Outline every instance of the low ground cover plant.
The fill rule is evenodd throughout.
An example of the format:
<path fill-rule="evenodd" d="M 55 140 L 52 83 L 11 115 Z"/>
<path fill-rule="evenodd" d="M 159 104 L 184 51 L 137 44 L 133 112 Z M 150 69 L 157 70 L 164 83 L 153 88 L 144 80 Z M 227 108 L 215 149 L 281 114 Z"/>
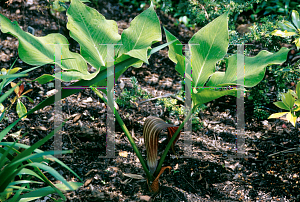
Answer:
<path fill-rule="evenodd" d="M 37 148 L 41 146 L 52 137 L 61 127 L 61 126 L 54 131 L 53 131 L 35 144 L 31 146 L 18 143 L 18 142 L 21 137 L 17 137 L 15 142 L 11 142 L 3 141 L 8 135 L 9 130 L 7 128 L 0 132 L 0 201 L 12 202 L 15 201 L 30 201 L 41 198 L 53 193 L 57 193 L 62 199 L 67 200 L 63 194 L 64 191 L 76 190 L 83 184 L 79 182 L 68 182 L 54 169 L 48 164 L 52 161 L 56 162 L 71 172 L 82 181 L 78 175 L 62 162 L 53 156 L 55 154 L 64 154 L 73 152 L 71 151 L 43 151 Z M 13 83 L 12 80 L 20 77 L 27 76 L 26 72 L 38 68 L 34 67 L 21 73 L 16 73 L 22 68 L 11 68 L 8 70 L 2 69 L 0 77 L 1 81 L 0 85 L 1 93 L 5 84 Z M 17 94 L 17 100 L 22 94 L 20 84 L 21 82 L 12 85 L 12 88 L 0 96 L 0 106 L 2 106 L 0 120 L 5 118 L 10 107 L 4 107 L 2 103 L 15 91 Z M 55 184 L 48 179 L 48 177 L 40 170 L 43 170 L 62 182 Z M 20 117 L 17 121 L 26 116 L 26 111 L 22 114 L 18 113 Z M 39 188 L 42 185 L 48 185 L 45 187 Z M 35 184 L 37 186 L 31 186 Z"/>
<path fill-rule="evenodd" d="M 185 96 L 190 95 L 192 100 L 191 109 L 185 109 L 185 118 L 179 126 L 173 126 L 162 124 L 164 121 L 157 118 L 149 118 L 155 120 L 159 123 L 149 126 L 157 129 L 159 124 L 169 127 L 176 127 L 176 131 L 172 129 L 169 136 L 169 142 L 159 162 L 148 153 L 155 154 L 159 132 L 148 135 L 144 134 L 146 144 L 150 142 L 147 152 L 148 167 L 117 110 L 112 109 L 119 124 L 126 135 L 142 165 L 151 191 L 158 192 L 158 179 L 160 175 L 168 166 L 161 168 L 169 150 L 179 137 L 179 133 L 200 105 L 225 95 L 238 96 L 238 92 L 257 85 L 264 77 L 266 66 L 273 64 L 282 64 L 286 59 L 289 49 L 281 48 L 277 53 L 271 53 L 267 51 L 261 51 L 254 57 L 245 57 L 245 70 L 243 75 L 237 72 L 237 60 L 240 55 L 235 54 L 226 59 L 226 71 L 216 71 L 216 63 L 224 58 L 227 53 L 229 40 L 228 31 L 228 12 L 215 19 L 196 33 L 190 40 L 187 55 L 182 54 L 182 44 L 165 28 L 167 43 L 151 49 L 151 45 L 162 39 L 161 34 L 160 23 L 152 5 L 133 20 L 128 28 L 119 36 L 116 22 L 104 18 L 100 13 L 77 0 L 72 0 L 70 6 L 67 11 L 68 21 L 67 27 L 70 31 L 70 36 L 80 44 L 80 54 L 69 51 L 68 46 L 62 46 L 62 58 L 60 66 L 62 70 L 60 79 L 55 75 L 43 75 L 37 79 L 41 84 L 57 79 L 65 81 L 79 80 L 68 87 L 89 86 L 106 104 L 108 101 L 103 94 L 110 95 L 105 89 L 96 89 L 107 85 L 107 76 L 112 60 L 107 52 L 107 46 L 101 44 L 117 44 L 113 55 L 115 70 L 115 80 L 130 66 L 140 67 L 144 61 L 148 64 L 148 57 L 153 53 L 169 45 L 169 58 L 176 64 L 175 68 L 182 77 L 186 76 L 191 84 L 191 89 L 185 89 Z M 50 34 L 44 37 L 36 37 L 21 30 L 17 23 L 13 23 L 4 16 L 0 15 L 1 30 L 5 33 L 10 33 L 19 39 L 19 56 L 25 62 L 32 65 L 42 65 L 46 63 L 56 63 L 53 59 L 54 49 L 46 45 L 50 43 L 61 44 L 68 44 L 66 38 L 59 34 Z M 54 94 L 23 115 L 27 115 L 46 106 L 54 103 Z M 62 99 L 82 90 L 83 89 L 61 89 L 61 95 Z M 87 70 L 87 62 L 95 68 L 96 72 L 90 74 Z M 9 131 L 20 119 L 19 119 L 4 130 Z M 244 85 L 236 86 L 240 80 L 244 81 Z M 147 128 L 143 131 L 152 131 Z M 193 72 L 191 76 L 191 67 Z"/>
<path fill-rule="evenodd" d="M 136 102 L 140 101 L 140 99 L 148 99 L 152 97 L 153 96 L 143 90 L 139 87 L 137 79 L 135 77 L 131 77 L 130 81 L 132 85 L 132 89 L 128 90 L 125 87 L 119 97 L 116 99 L 116 103 L 121 107 L 127 107 L 125 108 L 135 107 L 132 105 L 136 105 Z M 125 83 L 121 84 L 124 85 L 124 84 Z"/>
<path fill-rule="evenodd" d="M 277 30 L 281 29 L 279 25 L 285 22 L 286 16 L 280 16 L 272 17 L 271 15 L 264 17 L 253 23 L 253 25 L 249 27 L 249 31 L 241 35 L 236 31 L 230 31 L 230 43 L 232 44 L 245 43 L 245 55 L 255 55 L 259 49 L 266 49 L 272 52 L 277 51 L 284 45 L 291 46 L 293 50 L 290 51 L 289 57 L 295 57 L 295 59 L 288 60 L 290 61 L 282 65 L 274 65 L 266 69 L 266 77 L 256 86 L 248 91 L 246 98 L 250 105 L 246 106 L 249 110 L 249 117 L 259 120 L 264 120 L 268 118 L 272 112 L 276 110 L 270 102 L 275 98 L 270 95 L 278 95 L 277 99 L 280 99 L 282 93 L 286 93 L 289 87 L 298 81 L 300 75 L 298 69 L 299 62 L 297 62 L 297 52 L 292 45 L 293 38 L 289 37 L 285 37 L 285 38 L 272 34 Z M 229 55 L 236 52 L 236 48 L 231 44 Z"/>

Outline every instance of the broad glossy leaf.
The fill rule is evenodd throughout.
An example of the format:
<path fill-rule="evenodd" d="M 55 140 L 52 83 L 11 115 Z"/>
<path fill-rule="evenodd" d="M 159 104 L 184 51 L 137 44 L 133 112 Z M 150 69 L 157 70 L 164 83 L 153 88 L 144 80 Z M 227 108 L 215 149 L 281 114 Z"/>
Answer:
<path fill-rule="evenodd" d="M 300 82 L 298 82 L 296 86 L 296 93 L 298 97 L 299 100 L 300 98 Z"/>
<path fill-rule="evenodd" d="M 209 102 L 213 100 L 221 97 L 225 95 L 228 95 L 237 96 L 237 89 L 225 90 L 209 89 L 201 88 L 203 89 L 197 89 L 197 92 L 193 92 L 192 95 L 193 107 L 199 106 L 202 104 Z"/>
<path fill-rule="evenodd" d="M 299 13 L 295 10 L 293 10 L 291 16 L 293 24 L 295 25 L 297 29 L 300 29 L 300 22 Z"/>
<path fill-rule="evenodd" d="M 101 71 L 95 78 L 86 81 L 84 80 L 79 81 L 71 85 L 70 87 L 75 86 L 73 87 L 82 86 L 90 86 L 101 81 L 106 79 L 107 77 L 107 71 L 105 70 L 106 71 Z M 120 72 L 124 72 L 127 68 L 133 64 L 137 63 L 140 60 L 135 58 L 130 58 L 128 59 L 123 61 L 116 64 L 115 65 L 115 76 L 120 75 Z M 43 101 L 29 111 L 26 115 L 33 113 L 35 111 L 43 108 L 54 103 L 55 99 L 54 100 L 55 95 L 52 95 L 52 96 Z M 82 91 L 82 89 L 62 89 L 62 95 L 61 97 L 62 99 L 67 97 L 78 92 Z M 0 140 L 2 140 L 5 135 L 20 121 L 20 118 L 5 128 L 4 130 L 0 131 Z M 172 41 L 154 48 L 150 51 L 149 51 L 148 55 L 150 55 L 164 48 L 174 42 L 175 41 Z M 5 97 L 9 96 L 12 91 L 13 93 L 13 89 L 10 89 L 10 90 L 0 97 L 0 104 L 5 98 Z"/>
<path fill-rule="evenodd" d="M 1 31 L 4 33 L 8 33 L 18 38 L 19 42 L 18 52 L 21 60 L 28 64 L 33 65 L 44 65 L 50 63 L 54 64 L 55 47 L 54 44 L 65 44 L 61 46 L 61 54 L 62 60 L 60 65 L 62 69 L 67 72 L 62 72 L 62 81 L 68 81 L 80 79 L 84 79 L 89 80 L 96 76 L 97 72 L 90 74 L 87 70 L 87 65 L 85 61 L 80 54 L 69 51 L 69 44 L 67 40 L 63 35 L 55 33 L 42 37 L 36 37 L 22 30 L 19 26 L 16 21 L 12 22 L 7 18 L 0 13 L 0 19 Z"/>
<path fill-rule="evenodd" d="M 112 20 L 106 20 L 105 17 L 96 10 L 83 4 L 83 3 L 78 0 L 72 0 L 69 8 L 67 12 L 68 20 L 67 27 L 70 31 L 70 36 L 80 44 L 80 53 L 85 59 L 89 63 L 99 71 L 102 65 L 104 68 L 106 64 L 107 46 L 103 44 L 116 44 L 120 41 L 121 37 L 118 33 L 118 27 L 116 22 Z"/>
<path fill-rule="evenodd" d="M 289 110 L 290 110 L 289 107 L 286 106 L 283 102 L 279 101 L 274 103 L 273 104 L 282 109 Z"/>
<path fill-rule="evenodd" d="M 176 41 L 169 46 L 168 56 L 174 63 L 178 63 L 178 61 L 176 57 L 177 54 L 181 55 L 182 56 L 183 56 L 182 51 L 182 45 L 180 41 L 179 43 L 179 40 L 173 35 L 164 27 L 164 30 L 166 35 L 166 39 L 168 42 L 171 41 L 175 40 Z"/>
<path fill-rule="evenodd" d="M 185 75 L 185 57 L 183 55 L 177 54 L 176 55 L 176 59 L 178 62 L 175 67 L 175 70 L 180 73 L 180 74 L 183 78 Z"/>
<path fill-rule="evenodd" d="M 121 46 L 119 55 L 126 54 L 134 58 L 137 58 L 147 63 L 148 61 L 147 52 L 151 45 L 155 42 L 161 41 L 161 32 L 160 23 L 158 18 L 154 10 L 152 2 L 150 7 L 132 20 L 128 29 L 124 30 L 121 36 L 121 40 L 123 45 Z"/>
<path fill-rule="evenodd" d="M 234 55 L 228 58 L 226 62 L 226 72 L 217 72 L 213 73 L 210 79 L 207 84 L 207 86 L 213 86 L 211 87 L 219 86 L 225 83 L 237 83 L 237 79 L 240 80 L 244 80 L 245 87 L 252 87 L 256 85 L 263 79 L 265 72 L 267 66 L 273 64 L 281 64 L 286 60 L 289 49 L 282 47 L 279 52 L 273 53 L 264 50 L 254 57 L 249 57 L 245 56 L 245 60 L 244 75 L 237 75 L 237 54 Z M 241 72 L 243 71 L 238 71 Z"/>
<path fill-rule="evenodd" d="M 293 24 L 287 21 L 282 21 L 284 22 L 278 22 L 278 26 L 283 30 L 285 30 L 289 32 L 296 32 L 297 31 L 296 28 L 292 25 Z"/>
<path fill-rule="evenodd" d="M 216 63 L 224 57 L 227 52 L 228 45 L 229 41 L 228 30 L 228 22 L 227 18 L 229 13 L 225 13 L 211 22 L 207 25 L 201 29 L 193 36 L 189 42 L 192 56 L 191 57 L 193 74 L 192 72 L 192 81 L 196 87 L 203 87 L 207 80 L 210 75 L 215 72 L 215 67 Z"/>
<path fill-rule="evenodd" d="M 290 109 L 292 109 L 294 105 L 295 100 L 290 93 L 284 93 L 282 96 L 282 100 L 285 105 Z"/>
<path fill-rule="evenodd" d="M 294 90 L 288 89 L 288 93 L 289 93 L 297 99 L 298 99 L 298 98 L 297 94 L 293 91 Z"/>

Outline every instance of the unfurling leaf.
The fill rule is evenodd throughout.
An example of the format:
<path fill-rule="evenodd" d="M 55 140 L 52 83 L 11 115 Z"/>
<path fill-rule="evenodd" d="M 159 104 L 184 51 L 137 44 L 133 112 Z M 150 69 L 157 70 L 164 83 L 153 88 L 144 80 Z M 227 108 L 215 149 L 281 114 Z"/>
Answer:
<path fill-rule="evenodd" d="M 160 175 L 164 172 L 164 170 L 168 168 L 170 172 L 172 168 L 169 166 L 165 166 L 167 167 L 162 167 L 162 168 L 159 173 L 155 179 L 151 184 L 149 187 L 149 182 L 147 178 L 147 182 L 148 186 L 150 192 L 157 193 L 159 190 L 159 179 Z"/>
<path fill-rule="evenodd" d="M 23 84 L 19 87 L 18 96 L 19 98 L 24 90 L 24 85 Z"/>
<path fill-rule="evenodd" d="M 168 141 L 170 141 L 172 137 L 175 133 L 179 127 L 178 126 L 176 127 L 169 127 L 167 128 L 168 132 Z M 174 154 L 175 156 L 175 153 L 174 146 L 178 139 L 179 139 L 180 133 L 179 133 L 177 137 L 175 139 L 172 145 L 172 147 L 171 147 Z"/>

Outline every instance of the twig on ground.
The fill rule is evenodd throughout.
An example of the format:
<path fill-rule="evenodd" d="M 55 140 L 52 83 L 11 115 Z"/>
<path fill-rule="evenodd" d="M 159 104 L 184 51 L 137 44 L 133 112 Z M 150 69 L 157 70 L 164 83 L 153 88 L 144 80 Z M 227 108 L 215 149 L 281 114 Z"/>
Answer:
<path fill-rule="evenodd" d="M 171 97 L 178 100 L 182 102 L 184 102 L 184 100 L 183 100 L 174 94 L 167 94 L 165 95 L 164 95 L 148 99 L 144 101 L 139 102 L 138 105 L 143 104 L 143 103 L 158 99 L 162 98 Z"/>
<path fill-rule="evenodd" d="M 278 152 L 268 155 L 268 157 L 269 157 L 279 154 L 283 153 L 296 152 L 294 153 L 299 152 L 300 152 L 300 145 L 297 147 L 285 150 Z"/>

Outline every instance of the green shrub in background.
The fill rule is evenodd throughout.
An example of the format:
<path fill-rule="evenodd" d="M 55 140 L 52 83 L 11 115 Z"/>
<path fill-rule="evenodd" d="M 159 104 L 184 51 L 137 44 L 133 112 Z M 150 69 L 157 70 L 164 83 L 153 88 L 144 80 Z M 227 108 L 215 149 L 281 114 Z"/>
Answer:
<path fill-rule="evenodd" d="M 250 45 L 245 45 L 245 55 L 256 55 L 255 49 L 260 48 L 266 49 L 272 52 L 278 51 L 281 47 L 281 43 L 292 44 L 292 38 L 283 38 L 272 35 L 273 30 L 279 29 L 280 21 L 287 19 L 289 9 L 295 9 L 299 7 L 299 4 L 295 4 L 295 1 L 259 0 L 244 1 L 234 0 L 191 0 L 187 1 L 179 0 L 156 0 L 152 2 L 160 9 L 166 13 L 178 18 L 178 23 L 183 23 L 187 26 L 193 26 L 196 24 L 201 27 L 206 24 L 226 10 L 228 10 L 231 17 L 229 23 L 229 28 L 230 44 L 240 44 L 242 43 Z M 273 89 L 266 88 L 269 82 L 268 79 L 264 79 L 260 84 L 249 90 L 248 95 L 249 100 L 253 107 L 253 117 L 259 120 L 265 120 L 270 114 L 266 109 L 275 108 L 271 105 L 269 96 L 274 90 L 280 100 L 281 94 L 287 91 L 287 83 L 297 82 L 298 72 L 294 72 L 296 67 L 291 66 L 287 67 L 274 66 L 271 68 L 267 68 L 266 74 L 272 75 L 275 79 L 272 84 L 276 87 Z M 235 31 L 235 23 L 239 15 L 246 11 L 252 12 L 251 19 L 256 21 L 249 28 L 249 32 L 242 35 Z M 181 110 L 180 107 L 176 106 L 166 108 L 170 115 L 179 115 Z M 172 102 L 177 102 L 169 98 L 164 98 L 156 103 L 167 107 Z M 228 55 L 236 54 L 236 46 L 233 45 L 229 48 Z M 217 70 L 221 69 L 225 64 L 225 60 L 217 62 Z"/>
<path fill-rule="evenodd" d="M 275 102 L 274 101 L 274 105 L 275 105 L 281 109 L 287 110 L 290 112 L 285 112 L 275 113 L 271 115 L 268 119 L 273 118 L 278 118 L 282 116 L 286 115 L 287 120 L 295 127 L 296 125 L 297 117 L 299 117 L 300 115 L 300 83 L 299 81 L 296 87 L 296 91 L 295 92 L 289 89 L 288 93 L 286 93 L 282 94 L 281 99 L 283 101 Z"/>
<path fill-rule="evenodd" d="M 275 30 L 270 34 L 277 36 L 279 36 L 285 38 L 289 38 L 293 37 L 294 38 L 293 43 L 295 43 L 296 46 L 299 51 L 300 45 L 300 20 L 299 13 L 295 10 L 294 9 L 291 13 L 291 22 L 287 21 L 283 21 L 278 23 L 278 27 L 279 26 L 281 30 Z"/>
<path fill-rule="evenodd" d="M 179 19 L 179 22 L 185 23 L 188 27 L 196 24 L 199 26 L 203 26 L 222 14 L 227 11 L 229 11 L 229 15 L 231 16 L 229 24 L 229 28 L 231 29 L 237 19 L 238 15 L 244 11 L 253 10 L 253 6 L 255 3 L 259 3 L 264 0 L 253 0 L 247 1 L 233 0 L 235 1 L 229 0 L 201 0 L 203 1 L 195 0 L 187 0 L 189 1 L 183 0 L 178 1 L 164 0 L 157 0 L 153 3 L 163 11 L 168 14 L 170 14 Z"/>
<path fill-rule="evenodd" d="M 145 6 L 147 1 L 131 0 L 119 0 L 119 5 L 129 10 L 130 11 L 141 11 Z M 152 2 L 148 1 L 149 4 Z"/>
<path fill-rule="evenodd" d="M 137 79 L 133 76 L 131 79 L 132 88 L 129 90 L 126 89 L 128 88 L 124 88 L 124 89 L 120 95 L 116 100 L 116 103 L 121 107 L 125 108 L 129 108 L 133 107 L 134 103 L 135 103 L 141 99 L 148 99 L 152 97 L 152 95 L 143 90 L 139 87 Z"/>
<path fill-rule="evenodd" d="M 260 1 L 260 3 L 256 5 L 255 9 L 253 10 L 255 15 L 259 13 L 261 13 L 263 16 L 268 15 L 276 16 L 279 15 L 283 15 L 287 16 L 288 15 L 290 10 L 296 10 L 300 9 L 300 6 L 299 1 L 295 0 L 262 0 L 264 1 Z"/>
<path fill-rule="evenodd" d="M 298 66 L 288 66 L 286 67 L 274 65 L 266 70 L 266 75 L 269 75 L 269 78 L 264 78 L 264 80 L 256 86 L 248 91 L 247 96 L 248 100 L 251 104 L 252 108 L 251 117 L 259 120 L 263 120 L 267 118 L 270 114 L 268 111 L 273 109 L 274 107 L 271 103 L 270 96 L 272 92 L 278 95 L 277 99 L 280 99 L 282 93 L 286 93 L 288 86 L 286 85 L 293 82 L 297 83 L 297 78 L 299 78 L 299 72 L 295 71 Z M 278 23 L 286 17 L 278 15 L 275 20 L 273 16 L 268 16 L 261 18 L 251 26 L 249 28 L 249 32 L 248 32 L 241 36 L 238 32 L 233 30 L 229 32 L 231 44 L 238 44 L 245 43 L 245 55 L 255 55 L 254 49 L 259 49 L 261 48 L 266 49 L 272 52 L 278 51 L 283 43 L 287 44 L 291 44 L 292 42 L 291 38 L 282 38 L 278 36 L 272 35 L 272 33 L 274 30 L 279 28 Z M 236 53 L 236 46 L 231 46 L 231 53 Z M 274 80 L 270 81 L 270 77 L 274 78 Z M 274 88 L 270 88 L 267 86 L 274 86 Z"/>
<path fill-rule="evenodd" d="M 153 2 L 157 8 L 161 9 L 165 13 L 169 14 L 178 19 L 178 23 L 182 23 L 189 27 L 197 25 L 202 27 L 226 11 L 229 11 L 229 15 L 231 16 L 229 23 L 229 28 L 234 30 L 234 25 L 239 15 L 244 12 L 250 12 L 250 16 L 252 21 L 257 21 L 257 20 L 266 16 L 270 16 L 275 19 L 279 16 L 278 15 L 288 16 L 290 10 L 296 10 L 300 9 L 300 5 L 298 1 L 294 0 L 250 0 L 248 1 L 236 0 L 178 0 L 154 0 Z M 139 1 L 119 0 L 119 4 L 124 7 L 128 8 L 130 10 L 136 10 L 140 11 L 146 4 L 150 4 L 150 1 Z"/>

